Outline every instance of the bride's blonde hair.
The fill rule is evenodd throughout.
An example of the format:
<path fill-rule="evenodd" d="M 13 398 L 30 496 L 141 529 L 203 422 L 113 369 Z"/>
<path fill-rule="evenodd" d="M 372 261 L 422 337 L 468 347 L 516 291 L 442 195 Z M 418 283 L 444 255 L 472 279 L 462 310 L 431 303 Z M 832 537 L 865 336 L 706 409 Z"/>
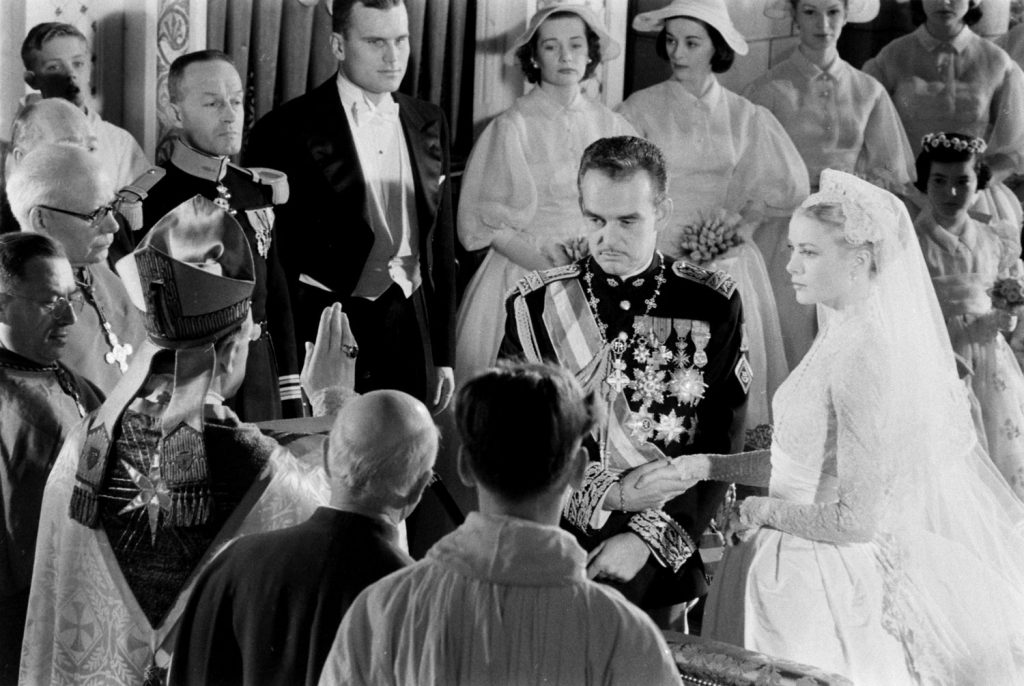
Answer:
<path fill-rule="evenodd" d="M 838 244 L 851 251 L 862 250 L 867 251 L 870 256 L 870 272 L 874 274 L 877 270 L 874 243 L 868 240 L 857 242 L 851 240 L 851 236 L 847 229 L 848 218 L 844 210 L 842 203 L 825 201 L 801 206 L 794 212 L 794 216 L 801 215 L 813 220 L 832 231 Z"/>

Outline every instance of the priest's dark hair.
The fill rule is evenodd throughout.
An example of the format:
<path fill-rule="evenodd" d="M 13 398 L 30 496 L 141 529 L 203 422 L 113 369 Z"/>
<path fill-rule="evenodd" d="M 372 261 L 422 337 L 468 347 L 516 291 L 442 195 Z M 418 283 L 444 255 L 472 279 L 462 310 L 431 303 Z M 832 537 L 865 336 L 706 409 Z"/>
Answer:
<path fill-rule="evenodd" d="M 30 232 L 14 232 L 0 235 L 0 292 L 7 292 L 25 279 L 29 265 L 36 259 L 66 258 L 66 253 L 61 245 L 46 235 Z"/>
<path fill-rule="evenodd" d="M 332 6 L 332 32 L 344 35 L 348 28 L 353 8 L 358 4 L 371 9 L 385 10 L 404 5 L 404 0 L 334 0 Z"/>
<path fill-rule="evenodd" d="M 186 68 L 193 64 L 205 62 L 222 61 L 234 66 L 231 57 L 223 51 L 214 49 L 207 49 L 187 53 L 175 59 L 169 67 L 168 76 L 168 92 L 170 102 L 175 103 L 180 102 L 183 96 L 181 92 L 181 84 Z"/>
<path fill-rule="evenodd" d="M 455 402 L 456 423 L 465 456 L 476 480 L 489 490 L 512 502 L 519 502 L 546 492 L 567 475 L 580 442 L 599 421 L 600 411 L 593 393 L 585 394 L 574 377 L 562 368 L 543 364 L 509 363 L 486 371 L 469 381 L 460 389 Z"/>
<path fill-rule="evenodd" d="M 625 179 L 640 171 L 646 172 L 651 180 L 655 203 L 659 203 L 665 198 L 667 191 L 667 172 L 663 154 L 656 145 L 645 139 L 633 136 L 619 136 L 597 139 L 585 149 L 580 164 L 577 180 L 578 189 L 581 185 L 584 175 L 590 171 L 599 171 L 614 179 Z"/>

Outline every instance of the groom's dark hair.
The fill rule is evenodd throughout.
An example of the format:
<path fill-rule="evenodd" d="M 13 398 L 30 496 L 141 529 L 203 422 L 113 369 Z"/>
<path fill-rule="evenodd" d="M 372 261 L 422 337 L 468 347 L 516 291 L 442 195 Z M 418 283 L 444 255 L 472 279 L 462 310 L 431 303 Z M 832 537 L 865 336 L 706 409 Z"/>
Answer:
<path fill-rule="evenodd" d="M 577 180 L 578 189 L 581 185 L 585 174 L 590 171 L 599 171 L 613 179 L 626 179 L 641 171 L 646 172 L 651 180 L 655 203 L 660 203 L 666 196 L 668 183 L 666 165 L 662 152 L 656 145 L 645 139 L 633 136 L 618 136 L 598 139 L 586 148 L 581 159 Z"/>

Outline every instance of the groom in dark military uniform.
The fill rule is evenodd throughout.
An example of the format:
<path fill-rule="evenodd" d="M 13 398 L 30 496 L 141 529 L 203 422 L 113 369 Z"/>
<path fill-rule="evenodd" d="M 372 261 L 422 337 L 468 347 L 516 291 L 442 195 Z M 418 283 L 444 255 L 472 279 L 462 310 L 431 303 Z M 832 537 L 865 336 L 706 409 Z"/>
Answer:
<path fill-rule="evenodd" d="M 554 361 L 570 369 L 586 388 L 608 399 L 607 417 L 588 446 L 592 458 L 583 487 L 573 493 L 563 512 L 563 522 L 589 551 L 588 575 L 616 587 L 665 626 L 679 607 L 706 593 L 707 584 L 697 545 L 728 487 L 719 482 L 682 483 L 667 460 L 689 453 L 730 453 L 742 448 L 745 401 L 752 373 L 742 348 L 742 311 L 739 295 L 729 275 L 700 268 L 683 261 L 672 262 L 656 250 L 657 235 L 671 215 L 664 159 L 656 146 L 635 136 L 598 139 L 583 152 L 578 181 L 589 255 L 572 265 L 526 275 L 508 301 L 507 326 L 501 356 Z"/>
<path fill-rule="evenodd" d="M 285 175 L 269 169 L 243 168 L 230 163 L 229 156 L 240 152 L 244 117 L 242 82 L 228 55 L 217 50 L 205 50 L 182 55 L 171 64 L 168 79 L 170 107 L 182 136 L 174 141 L 170 159 L 162 165 L 167 172 L 142 201 L 143 226 L 134 236 L 136 244 L 156 221 L 193 195 L 203 195 L 234 216 L 243 228 L 250 245 L 256 268 L 256 282 L 252 300 L 253 320 L 262 327 L 262 336 L 251 345 L 245 381 L 231 405 L 244 421 L 254 422 L 302 415 L 297 352 L 288 287 L 277 256 L 274 206 L 288 200 L 288 185 Z"/>

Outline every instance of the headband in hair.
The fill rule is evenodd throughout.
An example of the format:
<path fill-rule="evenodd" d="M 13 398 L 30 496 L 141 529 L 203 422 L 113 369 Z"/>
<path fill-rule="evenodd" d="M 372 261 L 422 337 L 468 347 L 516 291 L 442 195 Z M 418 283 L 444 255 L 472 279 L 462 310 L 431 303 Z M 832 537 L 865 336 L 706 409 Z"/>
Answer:
<path fill-rule="evenodd" d="M 834 204 L 840 207 L 844 216 L 843 236 L 847 243 L 856 246 L 868 243 L 877 244 L 881 242 L 885 229 L 899 220 L 890 200 L 891 194 L 872 184 L 851 174 L 831 169 L 826 169 L 821 172 L 819 190 L 804 200 L 799 208 L 804 209 L 823 204 Z"/>
<path fill-rule="evenodd" d="M 929 151 L 941 148 L 951 149 L 961 152 L 968 151 L 974 154 L 983 154 L 987 148 L 987 144 L 983 139 L 975 137 L 957 134 L 935 133 L 928 133 L 923 136 L 921 143 L 923 151 Z"/>

